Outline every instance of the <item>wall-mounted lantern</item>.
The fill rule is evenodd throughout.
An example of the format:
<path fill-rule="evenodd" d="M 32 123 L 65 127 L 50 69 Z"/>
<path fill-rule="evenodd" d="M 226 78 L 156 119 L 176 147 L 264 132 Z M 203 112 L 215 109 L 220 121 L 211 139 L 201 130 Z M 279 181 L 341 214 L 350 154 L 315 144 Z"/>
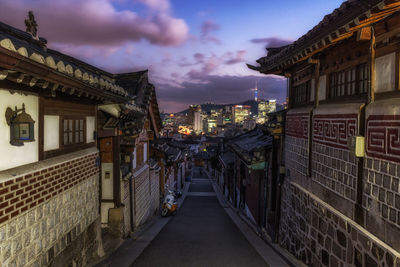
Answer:
<path fill-rule="evenodd" d="M 34 124 L 35 122 L 30 115 L 25 112 L 25 106 L 23 102 L 21 110 L 15 107 L 15 111 L 8 107 L 5 114 L 7 123 L 10 127 L 10 144 L 16 146 L 23 146 L 25 142 L 30 142 L 35 141 L 34 136 Z"/>

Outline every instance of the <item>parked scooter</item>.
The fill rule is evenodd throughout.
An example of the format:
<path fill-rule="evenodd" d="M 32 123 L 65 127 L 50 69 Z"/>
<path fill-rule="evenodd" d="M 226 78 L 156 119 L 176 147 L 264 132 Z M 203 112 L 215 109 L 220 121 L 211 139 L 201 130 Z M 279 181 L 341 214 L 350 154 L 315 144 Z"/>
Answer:
<path fill-rule="evenodd" d="M 177 199 L 181 197 L 182 195 L 183 194 L 179 191 L 173 191 L 166 189 L 167 193 L 164 199 L 161 210 L 161 216 L 165 217 L 171 214 L 174 215 L 176 214 L 178 206 Z"/>

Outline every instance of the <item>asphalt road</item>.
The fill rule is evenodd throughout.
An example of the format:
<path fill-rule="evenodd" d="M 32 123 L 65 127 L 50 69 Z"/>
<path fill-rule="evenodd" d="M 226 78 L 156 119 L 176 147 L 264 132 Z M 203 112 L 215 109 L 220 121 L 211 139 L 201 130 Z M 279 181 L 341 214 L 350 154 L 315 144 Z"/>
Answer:
<path fill-rule="evenodd" d="M 144 266 L 213 266 L 227 266 L 231 267 L 236 266 L 267 266 L 263 259 L 251 245 L 226 213 L 219 203 L 217 197 L 213 195 L 213 189 L 210 183 L 206 177 L 195 177 L 190 185 L 188 194 L 182 206 L 178 212 L 144 250 L 131 266 L 137 267 Z"/>

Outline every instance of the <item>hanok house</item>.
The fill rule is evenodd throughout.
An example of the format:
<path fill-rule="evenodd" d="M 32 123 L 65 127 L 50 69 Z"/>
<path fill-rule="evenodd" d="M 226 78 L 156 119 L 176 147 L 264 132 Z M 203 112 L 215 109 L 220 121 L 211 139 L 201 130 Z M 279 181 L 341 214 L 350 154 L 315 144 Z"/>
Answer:
<path fill-rule="evenodd" d="M 218 155 L 218 164 L 219 162 L 216 172 L 215 170 L 216 176 L 215 174 L 217 184 L 218 184 L 224 195 L 224 196 L 232 202 L 232 199 L 234 191 L 232 180 L 234 168 L 234 156 L 233 152 L 229 151 L 225 151 L 227 152 L 223 152 Z"/>
<path fill-rule="evenodd" d="M 400 266 L 400 193 L 399 188 L 400 166 L 399 138 L 400 126 L 399 108 L 400 98 L 399 88 L 400 16 L 400 1 L 365 0 L 361 1 L 346 1 L 306 34 L 290 45 L 278 48 L 268 49 L 268 56 L 258 59 L 259 67 L 249 66 L 262 73 L 286 76 L 289 80 L 289 109 L 286 120 L 285 151 L 286 174 L 283 187 L 279 239 L 280 244 L 305 263 L 315 266 L 350 266 Z"/>
<path fill-rule="evenodd" d="M 168 138 L 161 138 L 152 142 L 152 154 L 155 159 L 157 159 L 160 170 L 160 179 L 159 183 L 160 187 L 160 193 L 164 195 L 166 189 L 173 190 L 179 190 L 183 188 L 184 184 L 184 166 L 185 156 L 182 150 L 172 145 L 172 140 Z"/>
<path fill-rule="evenodd" d="M 252 130 L 234 138 L 229 141 L 228 146 L 234 154 L 234 176 L 227 176 L 226 184 L 234 190 L 232 199 L 235 207 L 242 209 L 249 218 L 254 222 L 261 226 L 265 224 L 267 197 L 270 192 L 266 192 L 267 188 L 267 172 L 272 150 L 273 139 L 262 126 L 259 126 Z"/>
<path fill-rule="evenodd" d="M 133 73 L 119 74 L 115 76 L 116 83 L 127 89 L 129 102 L 124 104 L 108 104 L 99 106 L 98 117 L 98 136 L 100 140 L 101 168 L 101 218 L 102 226 L 121 236 L 126 237 L 140 225 L 149 219 L 159 209 L 159 166 L 149 161 L 149 141 L 159 137 L 161 129 L 161 123 L 154 86 L 148 82 L 147 70 Z"/>
<path fill-rule="evenodd" d="M 57 266 L 74 264 L 82 266 L 87 264 L 88 260 L 102 250 L 98 232 L 100 228 L 99 199 L 99 153 L 96 147 L 96 107 L 101 104 L 110 103 L 122 103 L 128 95 L 127 91 L 115 83 L 113 75 L 59 52 L 46 48 L 46 40 L 37 36 L 36 25 L 32 12 L 26 21 L 27 33 L 0 22 L 0 128 L 0 146 L 1 150 L 0 161 L 0 266 L 52 265 Z"/>

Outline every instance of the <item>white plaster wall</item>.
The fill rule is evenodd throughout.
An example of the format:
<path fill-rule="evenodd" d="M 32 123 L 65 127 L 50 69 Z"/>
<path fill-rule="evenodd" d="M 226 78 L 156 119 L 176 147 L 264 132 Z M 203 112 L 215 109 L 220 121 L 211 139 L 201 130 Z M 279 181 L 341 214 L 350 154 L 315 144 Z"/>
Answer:
<path fill-rule="evenodd" d="M 326 92 L 327 80 L 327 76 L 325 75 L 321 76 L 320 76 L 319 80 L 318 95 L 318 99 L 321 100 L 325 100 L 326 98 Z"/>
<path fill-rule="evenodd" d="M 51 115 L 45 115 L 44 118 L 44 151 L 54 150 L 59 148 L 59 116 Z"/>
<path fill-rule="evenodd" d="M 93 116 L 90 116 L 86 117 L 86 142 L 89 143 L 90 143 L 95 141 L 93 137 L 95 129 L 95 117 Z"/>
<path fill-rule="evenodd" d="M 101 168 L 102 176 L 101 174 L 102 184 L 102 199 L 113 199 L 113 163 L 102 163 Z M 104 178 L 106 177 L 106 172 L 110 172 L 109 179 Z"/>
<path fill-rule="evenodd" d="M 16 93 L 12 95 L 7 89 L 0 88 L 0 164 L 0 171 L 26 164 L 38 161 L 38 126 L 39 122 L 38 113 L 38 96 L 30 96 L 20 95 Z M 25 104 L 26 113 L 30 115 L 35 122 L 34 129 L 35 141 L 31 142 L 25 142 L 23 146 L 12 146 L 10 143 L 10 128 L 7 124 L 5 116 L 7 106 L 14 110 L 16 105 L 18 109 L 22 108 L 22 103 Z"/>
<path fill-rule="evenodd" d="M 132 154 L 133 158 L 132 165 L 132 169 L 136 169 L 137 165 L 136 149 L 136 146 Z"/>
<path fill-rule="evenodd" d="M 109 209 L 115 208 L 114 207 L 114 203 L 101 203 L 101 223 L 104 224 L 108 224 L 108 217 Z M 106 225 L 101 225 L 104 226 L 108 226 Z"/>
<path fill-rule="evenodd" d="M 376 75 L 375 77 L 376 85 L 375 92 L 377 93 L 391 91 L 395 90 L 395 67 L 396 61 L 395 63 L 396 56 L 395 52 L 376 58 L 375 65 L 375 71 Z"/>

